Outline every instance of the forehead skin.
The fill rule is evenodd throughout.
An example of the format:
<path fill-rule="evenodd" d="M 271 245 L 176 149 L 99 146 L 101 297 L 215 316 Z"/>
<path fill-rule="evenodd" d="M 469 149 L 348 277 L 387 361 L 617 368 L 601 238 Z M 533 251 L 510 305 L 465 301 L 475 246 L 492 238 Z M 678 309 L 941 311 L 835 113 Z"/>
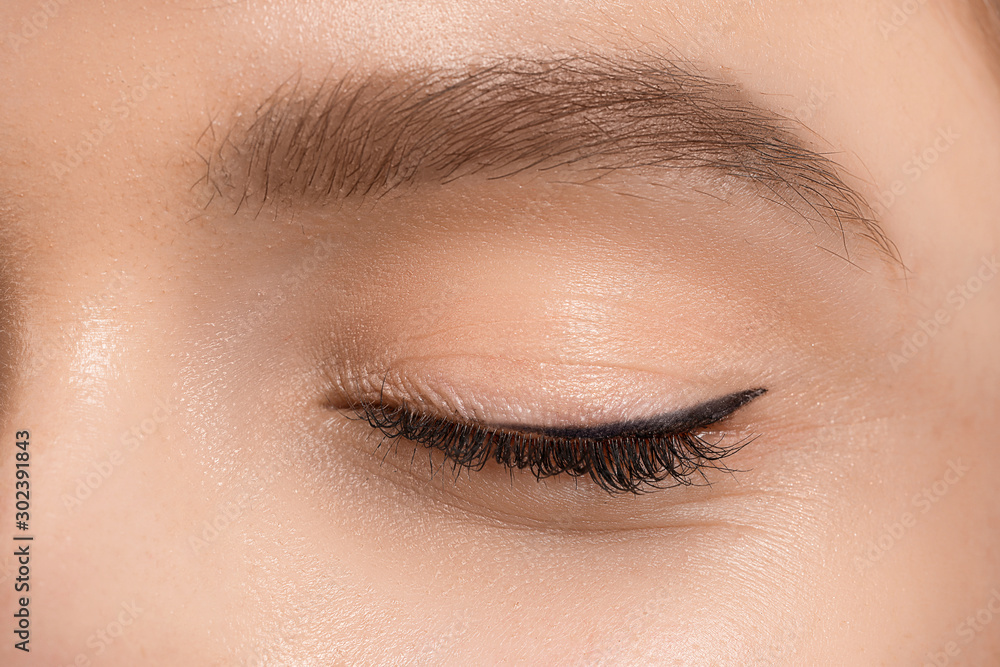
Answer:
<path fill-rule="evenodd" d="M 914 664 L 941 659 L 989 665 L 1000 657 L 998 473 L 1000 282 L 993 279 L 1000 236 L 1000 98 L 982 52 L 938 2 L 919 3 L 903 14 L 892 2 L 378 2 L 208 1 L 116 2 L 7 0 L 0 9 L 0 224 L 13 330 L 5 355 L 18 360 L 5 391 L 0 539 L 13 545 L 15 432 L 32 432 L 31 658 L 14 649 L 8 610 L 0 650 L 2 664 L 399 664 L 408 663 Z M 216 126 L 296 77 L 313 82 L 347 74 L 467 67 L 501 55 L 546 58 L 583 49 L 596 53 L 656 53 L 695 63 L 704 74 L 739 84 L 754 104 L 801 122 L 816 148 L 836 158 L 871 204 L 908 271 L 905 277 L 864 264 L 838 273 L 848 302 L 827 334 L 793 341 L 832 370 L 796 366 L 803 380 L 762 417 L 790 446 L 766 450 L 744 493 L 738 486 L 647 499 L 633 510 L 594 510 L 604 531 L 516 528 L 425 499 L 417 482 L 397 484 L 359 458 L 321 453 L 325 426 L 296 407 L 308 393 L 312 342 L 322 335 L 324 283 L 348 280 L 335 269 L 306 262 L 326 238 L 308 213 L 291 225 L 277 208 L 258 219 L 206 212 L 200 180 Z M 461 207 L 443 194 L 441 204 L 387 204 L 386 223 Z M 14 548 L 3 548 L 2 609 L 16 609 Z M 735 260 L 734 294 L 755 294 L 751 271 Z M 384 247 L 348 231 L 324 243 Z M 484 494 L 497 514 L 511 514 L 516 498 Z M 291 272 L 298 292 L 276 301 L 274 286 Z M 412 241 L 434 261 L 434 235 L 429 230 Z M 782 317 L 815 313 L 790 295 Z M 384 261 L 414 268 L 391 244 Z M 539 273 L 558 296 L 560 275 Z M 417 267 L 412 283 L 430 284 Z"/>

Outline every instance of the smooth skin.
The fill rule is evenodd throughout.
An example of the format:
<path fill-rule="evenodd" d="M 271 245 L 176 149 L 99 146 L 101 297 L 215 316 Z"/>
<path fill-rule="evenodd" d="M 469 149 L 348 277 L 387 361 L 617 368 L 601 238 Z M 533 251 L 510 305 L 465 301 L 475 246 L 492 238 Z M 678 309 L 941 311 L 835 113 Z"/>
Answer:
<path fill-rule="evenodd" d="M 1000 279 L 1000 96 L 989 53 L 951 3 L 913 3 L 900 15 L 892 2 L 397 2 L 5 0 L 0 9 L 0 197 L 7 366 L 0 469 L 1 663 L 12 665 L 301 665 L 368 664 L 986 665 L 1000 663 Z M 461 66 L 500 55 L 549 56 L 582 49 L 595 53 L 653 52 L 690 61 L 710 75 L 739 82 L 757 104 L 795 119 L 817 148 L 834 156 L 873 205 L 899 253 L 895 260 L 798 220 L 796 214 L 738 189 L 724 196 L 624 172 L 590 188 L 537 172 L 503 180 L 471 178 L 356 207 L 276 207 L 261 215 L 204 198 L 200 149 L 232 109 L 250 108 L 294 74 L 307 83 L 346 73 Z M 726 423 L 726 436 L 758 435 L 711 484 L 611 498 L 583 479 L 536 479 L 494 467 L 459 474 L 406 443 L 379 447 L 380 436 L 338 407 L 376 389 L 390 368 L 402 393 L 494 423 L 581 424 L 647 416 L 756 386 L 769 390 Z M 16 432 L 30 430 L 30 654 L 15 649 L 14 495 Z"/>

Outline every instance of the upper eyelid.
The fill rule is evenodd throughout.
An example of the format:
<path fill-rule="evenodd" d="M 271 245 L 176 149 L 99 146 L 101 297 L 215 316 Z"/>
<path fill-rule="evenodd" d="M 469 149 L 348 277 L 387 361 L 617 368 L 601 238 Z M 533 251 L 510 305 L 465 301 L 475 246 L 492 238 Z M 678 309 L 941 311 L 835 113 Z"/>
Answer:
<path fill-rule="evenodd" d="M 502 425 L 496 428 L 519 431 L 557 438 L 575 438 L 598 439 L 621 437 L 651 437 L 668 433 L 684 433 L 706 428 L 723 420 L 753 400 L 766 393 L 767 389 L 762 387 L 725 395 L 696 405 L 648 418 L 601 424 L 590 426 L 546 427 Z"/>
<path fill-rule="evenodd" d="M 638 494 L 647 490 L 695 483 L 695 477 L 709 469 L 737 472 L 720 463 L 754 440 L 755 436 L 724 446 L 721 438 L 713 443 L 704 439 L 702 429 L 678 430 L 682 425 L 701 424 L 707 426 L 726 417 L 765 392 L 763 388 L 734 393 L 669 414 L 659 428 L 644 432 L 629 431 L 637 422 L 620 422 L 612 427 L 626 426 L 622 433 L 592 432 L 584 438 L 530 427 L 514 428 L 453 420 L 420 412 L 403 403 L 390 407 L 382 403 L 365 402 L 353 407 L 358 417 L 385 436 L 382 442 L 403 439 L 443 452 L 453 466 L 479 470 L 491 460 L 511 469 L 529 469 L 538 479 L 564 474 L 574 477 L 587 475 L 608 493 L 626 492 Z M 656 418 L 637 423 L 649 426 Z"/>
<path fill-rule="evenodd" d="M 549 427 L 519 424 L 490 424 L 438 416 L 422 415 L 427 418 L 494 432 L 508 432 L 553 439 L 606 440 L 618 438 L 650 438 L 689 433 L 707 428 L 722 421 L 749 403 L 767 392 L 766 388 L 761 387 L 724 395 L 692 406 L 646 418 L 604 423 L 588 426 Z M 369 415 L 376 413 L 389 415 L 398 410 L 404 410 L 416 415 L 422 414 L 404 402 L 399 405 L 390 405 L 380 401 L 374 402 L 363 401 L 351 409 Z"/>

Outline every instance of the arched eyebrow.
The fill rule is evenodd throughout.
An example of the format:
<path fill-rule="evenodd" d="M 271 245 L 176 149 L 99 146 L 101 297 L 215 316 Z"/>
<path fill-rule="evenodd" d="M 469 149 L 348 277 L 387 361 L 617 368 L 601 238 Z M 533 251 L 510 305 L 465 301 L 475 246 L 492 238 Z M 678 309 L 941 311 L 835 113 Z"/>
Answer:
<path fill-rule="evenodd" d="M 249 112 L 235 111 L 219 131 L 214 125 L 202 137 L 223 137 L 200 153 L 207 166 L 201 181 L 241 209 L 281 198 L 313 203 L 381 197 L 397 189 L 431 182 L 446 183 L 475 174 L 498 179 L 531 170 L 582 170 L 597 174 L 628 169 L 660 169 L 709 172 L 754 185 L 760 195 L 787 206 L 812 221 L 823 221 L 843 236 L 845 251 L 849 234 L 867 238 L 887 257 L 896 258 L 895 247 L 883 231 L 866 199 L 845 181 L 843 168 L 828 156 L 809 147 L 797 122 L 752 103 L 740 86 L 698 73 L 689 65 L 658 56 L 633 57 L 575 55 L 542 59 L 504 58 L 488 64 L 450 69 L 350 74 L 309 85 L 294 76 Z"/>

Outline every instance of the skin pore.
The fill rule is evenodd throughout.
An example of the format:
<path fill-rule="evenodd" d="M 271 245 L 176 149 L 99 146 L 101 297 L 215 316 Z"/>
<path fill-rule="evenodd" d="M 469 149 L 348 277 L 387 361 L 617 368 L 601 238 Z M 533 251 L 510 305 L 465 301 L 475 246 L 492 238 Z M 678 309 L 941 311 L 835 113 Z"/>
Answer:
<path fill-rule="evenodd" d="M 948 3 L 925 2 L 902 14 L 893 2 L 446 2 L 293 1 L 14 2 L 0 6 L 0 132 L 4 390 L 1 452 L 3 664 L 87 665 L 178 664 L 991 664 L 1000 657 L 999 380 L 1000 96 L 983 37 Z M 711 427 L 710 442 L 750 442 L 702 480 L 640 494 L 609 494 L 585 475 L 544 477 L 491 462 L 476 470 L 455 468 L 441 451 L 386 437 L 356 412 L 358 404 L 384 400 L 433 418 L 558 430 L 648 419 L 756 387 L 768 390 Z M 31 593 L 14 592 L 15 433 L 31 433 Z M 30 596 L 31 653 L 15 649 L 11 613 Z"/>

